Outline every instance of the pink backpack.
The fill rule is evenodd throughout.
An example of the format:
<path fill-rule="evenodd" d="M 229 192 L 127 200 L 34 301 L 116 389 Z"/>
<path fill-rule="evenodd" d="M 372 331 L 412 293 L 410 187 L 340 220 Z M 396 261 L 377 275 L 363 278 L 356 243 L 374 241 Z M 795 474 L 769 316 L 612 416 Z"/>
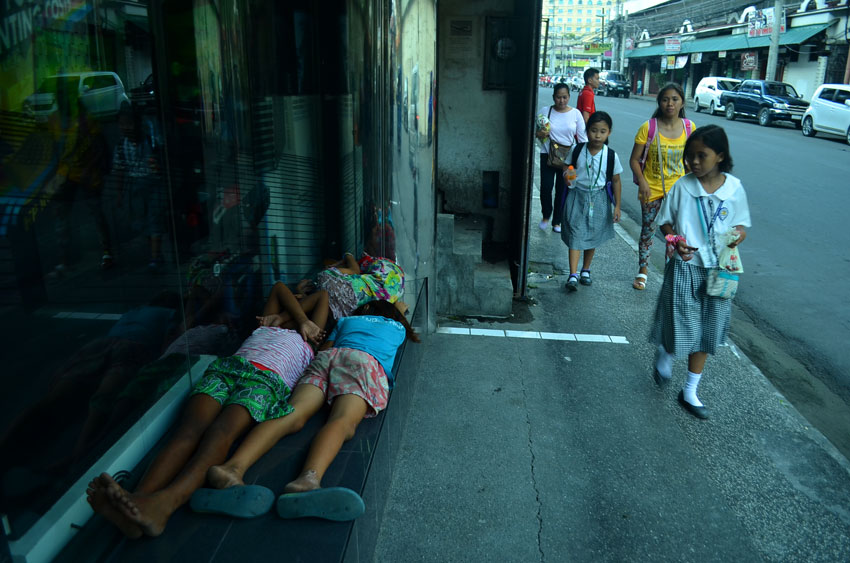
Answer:
<path fill-rule="evenodd" d="M 647 140 L 641 157 L 639 161 L 641 172 L 645 169 L 649 148 L 656 134 L 657 128 L 657 122 L 654 117 L 649 120 Z M 683 119 L 686 136 L 687 138 L 691 135 L 693 128 L 693 122 L 687 119 Z M 633 181 L 637 186 L 639 183 L 637 177 L 633 174 Z"/>

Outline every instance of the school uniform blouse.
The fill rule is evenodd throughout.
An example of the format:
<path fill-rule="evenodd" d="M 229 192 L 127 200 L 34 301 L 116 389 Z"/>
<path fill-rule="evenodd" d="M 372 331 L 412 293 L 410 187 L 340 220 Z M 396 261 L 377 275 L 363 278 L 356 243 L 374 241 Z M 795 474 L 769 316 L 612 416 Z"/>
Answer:
<path fill-rule="evenodd" d="M 553 106 L 545 106 L 538 111 L 539 115 L 547 116 L 550 122 L 550 127 L 549 140 L 561 145 L 570 146 L 578 142 L 587 142 L 585 124 L 581 112 L 574 108 L 562 113 L 555 110 Z M 548 154 L 548 140 L 541 148 L 541 153 Z"/>
<path fill-rule="evenodd" d="M 609 147 L 605 146 L 595 155 L 591 155 L 587 149 L 586 143 L 582 148 L 576 163 L 576 171 L 577 175 L 575 181 L 569 186 L 572 190 L 577 187 L 590 190 L 604 188 L 606 183 L 606 174 L 607 168 Z M 620 162 L 618 155 L 614 152 L 614 163 L 613 176 L 623 173 L 623 168 Z M 572 151 L 575 149 L 571 149 L 567 159 L 567 163 L 572 162 Z M 590 155 L 590 167 L 588 168 L 587 156 Z"/>
<path fill-rule="evenodd" d="M 706 192 L 697 178 L 691 173 L 684 176 L 676 182 L 661 205 L 656 220 L 658 227 L 669 223 L 676 233 L 685 237 L 689 246 L 698 248 L 689 264 L 705 267 L 717 267 L 717 255 L 722 251 L 721 236 L 736 226 L 750 227 L 751 223 L 746 193 L 739 179 L 730 174 L 725 174 L 726 179 L 723 185 L 711 195 Z M 705 233 L 716 214 L 710 236 L 714 246 L 713 253 Z M 675 258 L 680 259 L 677 253 Z"/>

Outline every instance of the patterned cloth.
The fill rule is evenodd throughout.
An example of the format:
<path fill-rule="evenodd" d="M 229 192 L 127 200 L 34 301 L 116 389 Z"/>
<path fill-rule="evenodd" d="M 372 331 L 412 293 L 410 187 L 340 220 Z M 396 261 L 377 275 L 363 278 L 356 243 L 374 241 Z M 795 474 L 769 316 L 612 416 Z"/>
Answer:
<path fill-rule="evenodd" d="M 255 363 L 260 364 L 278 374 L 289 387 L 293 387 L 313 358 L 313 351 L 298 333 L 292 330 L 275 327 L 259 327 L 244 342 L 234 355 Z"/>
<path fill-rule="evenodd" d="M 261 370 L 237 355 L 224 358 L 220 358 L 211 363 L 204 375 L 193 388 L 192 395 L 199 394 L 209 395 L 225 407 L 232 404 L 240 405 L 247 409 L 251 417 L 258 423 L 285 416 L 293 411 L 293 407 L 288 403 L 291 393 L 291 389 L 278 374 L 272 371 Z"/>
<path fill-rule="evenodd" d="M 361 260 L 361 274 L 343 274 L 335 266 L 318 273 L 318 286 L 329 293 L 329 305 L 334 318 L 338 320 L 350 315 L 352 311 L 361 305 L 374 300 L 384 300 L 393 303 L 402 298 L 404 290 L 404 271 L 393 261 L 383 258 L 370 258 L 370 260 Z"/>
<path fill-rule="evenodd" d="M 332 403 L 334 398 L 341 395 L 352 394 L 361 397 L 367 404 L 369 408 L 365 416 L 367 418 L 374 417 L 387 406 L 389 388 L 386 375 L 378 361 L 368 353 L 346 348 L 332 348 L 318 353 L 299 381 L 299 385 L 308 384 L 316 386 L 326 394 L 328 404 Z"/>
<path fill-rule="evenodd" d="M 658 199 L 648 202 L 641 203 L 642 226 L 639 242 L 639 267 L 642 268 L 648 267 L 651 246 L 656 229 L 655 220 L 659 210 L 664 200 L 662 199 Z"/>
<path fill-rule="evenodd" d="M 317 280 L 319 288 L 328 292 L 329 298 L 329 307 L 332 315 L 337 320 L 349 316 L 357 306 L 358 299 L 355 293 L 349 278 L 354 276 L 343 274 L 336 268 L 328 268 L 318 274 Z"/>
<path fill-rule="evenodd" d="M 691 265 L 678 258 L 669 260 L 665 268 L 664 280 L 657 305 L 654 325 L 649 339 L 653 343 L 663 345 L 668 352 L 680 357 L 696 352 L 703 352 L 714 354 L 719 346 L 725 344 L 730 324 L 732 300 L 708 296 L 705 289 L 708 270 L 700 266 Z"/>
<path fill-rule="evenodd" d="M 560 236 L 569 249 L 580 250 L 595 249 L 614 237 L 613 218 L 612 208 L 606 192 L 605 188 L 591 190 L 575 187 L 568 189 L 564 213 L 565 227 Z M 594 213 L 590 214 L 591 204 Z"/>

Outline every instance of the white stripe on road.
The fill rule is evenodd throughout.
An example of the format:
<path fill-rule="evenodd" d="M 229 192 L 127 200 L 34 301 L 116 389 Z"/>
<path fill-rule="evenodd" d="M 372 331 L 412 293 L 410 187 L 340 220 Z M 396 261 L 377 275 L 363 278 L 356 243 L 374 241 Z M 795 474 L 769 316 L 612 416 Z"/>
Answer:
<path fill-rule="evenodd" d="M 505 330 L 453 327 L 448 327 L 438 326 L 436 333 L 441 334 L 483 336 L 550 340 L 604 343 L 625 344 L 629 344 L 629 341 L 623 336 L 600 335 L 590 334 L 557 333 L 549 332 Z"/>

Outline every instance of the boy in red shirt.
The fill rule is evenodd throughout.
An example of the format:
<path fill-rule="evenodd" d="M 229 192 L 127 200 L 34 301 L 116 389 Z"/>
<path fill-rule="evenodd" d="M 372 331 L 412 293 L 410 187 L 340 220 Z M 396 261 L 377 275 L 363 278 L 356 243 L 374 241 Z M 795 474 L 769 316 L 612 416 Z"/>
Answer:
<path fill-rule="evenodd" d="M 599 85 L 599 70 L 595 68 L 588 68 L 584 73 L 584 77 L 585 85 L 579 95 L 576 107 L 581 112 L 586 124 L 590 116 L 596 111 L 595 104 L 595 95 L 594 91 Z"/>

